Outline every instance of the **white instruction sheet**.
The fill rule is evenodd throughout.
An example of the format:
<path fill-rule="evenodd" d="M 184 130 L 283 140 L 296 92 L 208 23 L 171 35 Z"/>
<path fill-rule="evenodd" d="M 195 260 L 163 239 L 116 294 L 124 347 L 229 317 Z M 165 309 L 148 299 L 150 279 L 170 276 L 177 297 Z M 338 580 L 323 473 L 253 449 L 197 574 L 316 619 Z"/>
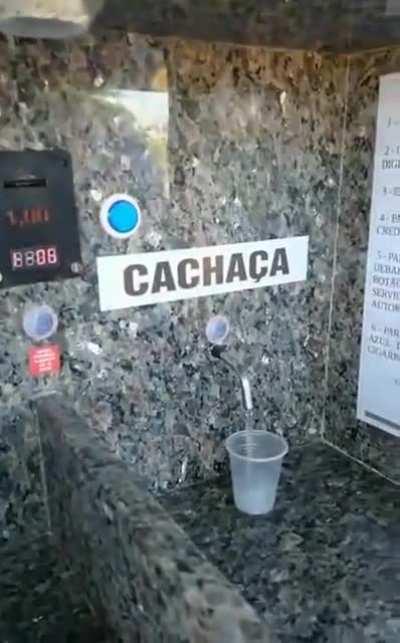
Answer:
<path fill-rule="evenodd" d="M 358 419 L 400 437 L 400 72 L 381 77 L 375 151 L 374 171 L 364 309 L 357 415 Z"/>

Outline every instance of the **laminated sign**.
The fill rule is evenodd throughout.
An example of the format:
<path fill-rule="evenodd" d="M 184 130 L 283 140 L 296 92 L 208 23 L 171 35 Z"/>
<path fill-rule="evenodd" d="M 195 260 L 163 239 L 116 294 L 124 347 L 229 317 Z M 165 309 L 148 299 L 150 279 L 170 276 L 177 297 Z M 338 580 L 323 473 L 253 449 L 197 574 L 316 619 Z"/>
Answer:
<path fill-rule="evenodd" d="M 362 421 L 396 436 L 400 437 L 400 168 L 400 73 L 395 73 L 381 77 L 376 135 L 373 186 L 371 203 L 370 228 L 365 288 L 363 325 L 359 379 L 357 418 Z"/>
<path fill-rule="evenodd" d="M 258 288 L 306 280 L 308 252 L 308 237 L 292 237 L 294 238 L 249 242 L 236 244 L 136 254 L 99 257 L 97 263 L 99 282 L 100 306 L 102 311 L 147 305 Z"/>

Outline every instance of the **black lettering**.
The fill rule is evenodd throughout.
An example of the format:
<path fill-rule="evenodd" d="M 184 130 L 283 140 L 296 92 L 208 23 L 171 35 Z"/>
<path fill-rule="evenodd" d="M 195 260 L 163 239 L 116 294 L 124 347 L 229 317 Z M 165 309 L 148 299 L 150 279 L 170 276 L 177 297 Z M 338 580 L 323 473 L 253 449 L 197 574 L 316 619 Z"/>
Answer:
<path fill-rule="evenodd" d="M 383 160 L 382 163 L 382 168 L 385 169 L 399 169 L 400 165 L 400 160 L 398 159 L 389 159 L 387 160 Z"/>
<path fill-rule="evenodd" d="M 285 275 L 289 275 L 289 268 L 286 250 L 285 248 L 278 248 L 275 252 L 272 264 L 270 275 L 271 277 L 275 276 L 279 272 Z"/>
<path fill-rule="evenodd" d="M 222 284 L 224 279 L 223 270 L 223 255 L 218 255 L 214 257 L 203 257 L 203 285 L 208 286 L 212 285 L 212 277 L 215 276 L 214 284 Z"/>
<path fill-rule="evenodd" d="M 199 276 L 193 275 L 193 273 L 189 279 L 188 272 L 188 267 L 192 270 L 199 270 L 199 265 L 197 260 L 188 258 L 183 260 L 179 262 L 178 267 L 178 282 L 180 287 L 184 289 L 189 289 L 198 286 L 199 282 Z"/>
<path fill-rule="evenodd" d="M 166 260 L 162 262 L 158 262 L 156 266 L 153 284 L 152 293 L 159 293 L 161 289 L 165 288 L 169 291 L 175 290 L 175 285 L 170 265 Z"/>
<path fill-rule="evenodd" d="M 257 282 L 259 281 L 268 274 L 268 267 L 266 264 L 268 261 L 268 253 L 262 250 L 251 253 L 249 263 L 249 273 L 251 278 Z M 262 262 L 266 262 L 263 266 Z"/>
<path fill-rule="evenodd" d="M 142 295 L 146 293 L 148 289 L 148 284 L 146 281 L 142 280 L 139 281 L 138 277 L 142 277 L 147 276 L 148 272 L 146 267 L 141 264 L 128 266 L 124 271 L 124 283 L 125 291 L 128 295 L 133 296 L 137 296 Z"/>
<path fill-rule="evenodd" d="M 247 277 L 244 262 L 243 257 L 241 253 L 234 253 L 231 257 L 226 282 L 231 283 L 237 279 L 240 281 L 246 281 Z"/>

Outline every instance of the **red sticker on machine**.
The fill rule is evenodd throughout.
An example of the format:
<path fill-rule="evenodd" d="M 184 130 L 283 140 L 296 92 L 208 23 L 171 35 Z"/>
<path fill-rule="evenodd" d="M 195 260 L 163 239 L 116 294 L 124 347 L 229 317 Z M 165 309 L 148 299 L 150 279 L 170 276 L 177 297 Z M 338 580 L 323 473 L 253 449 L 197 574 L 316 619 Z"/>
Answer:
<path fill-rule="evenodd" d="M 55 344 L 48 345 L 37 347 L 30 347 L 28 352 L 29 374 L 33 377 L 39 377 L 59 374 L 61 369 L 61 358 L 60 347 Z"/>

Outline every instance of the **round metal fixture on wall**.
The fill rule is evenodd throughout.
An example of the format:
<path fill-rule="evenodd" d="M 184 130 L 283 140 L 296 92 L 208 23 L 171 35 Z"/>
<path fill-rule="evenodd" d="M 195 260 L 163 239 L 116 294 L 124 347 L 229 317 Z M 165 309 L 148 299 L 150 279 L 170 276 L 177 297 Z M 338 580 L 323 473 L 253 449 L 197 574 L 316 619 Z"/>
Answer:
<path fill-rule="evenodd" d="M 206 335 L 209 342 L 215 345 L 224 345 L 230 331 L 230 322 L 226 317 L 221 315 L 217 315 L 209 319 L 206 328 Z"/>
<path fill-rule="evenodd" d="M 49 338 L 57 332 L 58 324 L 58 317 L 55 311 L 49 306 L 45 304 L 41 305 L 30 305 L 25 309 L 23 317 L 23 328 L 26 335 L 35 341 L 42 341 Z"/>

